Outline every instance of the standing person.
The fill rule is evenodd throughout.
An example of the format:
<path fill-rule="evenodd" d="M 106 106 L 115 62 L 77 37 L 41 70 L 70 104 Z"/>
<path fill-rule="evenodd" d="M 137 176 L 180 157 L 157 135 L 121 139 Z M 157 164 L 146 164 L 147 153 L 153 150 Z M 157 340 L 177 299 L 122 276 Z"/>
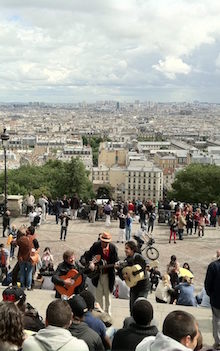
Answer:
<path fill-rule="evenodd" d="M 63 195 L 63 199 L 61 201 L 61 206 L 63 214 L 65 212 L 69 213 L 69 202 L 66 195 Z"/>
<path fill-rule="evenodd" d="M 90 208 L 90 212 L 89 219 L 91 223 L 95 223 L 97 211 L 98 207 L 96 202 L 94 198 L 91 202 Z"/>
<path fill-rule="evenodd" d="M 11 235 L 10 246 L 10 259 L 11 259 L 15 258 L 14 253 L 16 245 L 17 234 L 17 230 L 15 225 L 12 225 L 12 227 L 10 231 L 10 234 L 8 235 Z"/>
<path fill-rule="evenodd" d="M 193 216 L 192 211 L 189 211 L 186 216 L 186 222 L 187 236 L 188 234 L 192 235 L 193 225 Z"/>
<path fill-rule="evenodd" d="M 194 229 L 195 227 L 194 234 L 196 234 L 199 223 L 200 215 L 201 211 L 200 208 L 197 208 L 194 214 L 194 221 L 195 225 Z"/>
<path fill-rule="evenodd" d="M 92 280 L 93 285 L 96 287 L 96 300 L 100 305 L 103 310 L 103 296 L 105 299 L 105 312 L 110 313 L 111 301 L 110 296 L 113 290 L 115 281 L 115 274 L 114 265 L 118 260 L 118 256 L 117 249 L 115 245 L 111 243 L 112 238 L 110 234 L 104 231 L 100 236 L 100 240 L 94 243 L 88 251 L 84 255 L 87 262 L 91 261 L 95 255 L 101 255 L 102 263 L 104 265 L 112 264 L 112 267 L 100 269 L 98 273 Z M 90 269 L 94 271 L 95 267 L 93 263 L 90 264 Z"/>
<path fill-rule="evenodd" d="M 63 279 L 62 277 L 67 275 L 68 272 L 73 269 L 78 271 L 78 273 L 81 269 L 80 266 L 76 260 L 75 262 L 75 256 L 74 251 L 70 250 L 68 250 L 64 252 L 63 257 L 63 262 L 59 264 L 56 270 L 53 275 L 52 280 L 52 281 L 55 285 L 59 285 L 63 287 L 66 287 L 67 289 L 74 284 L 73 280 L 69 278 L 67 278 Z M 74 293 L 79 293 L 82 289 L 83 291 L 84 282 L 84 278 L 82 282 L 79 286 L 78 285 L 75 289 Z M 60 297 L 60 295 L 57 290 L 56 293 L 56 297 Z"/>
<path fill-rule="evenodd" d="M 119 219 L 119 231 L 117 243 L 119 243 L 121 240 L 121 243 L 124 243 L 125 239 L 125 231 L 126 221 L 126 217 L 123 212 L 123 210 L 121 207 L 120 212 L 118 217 Z"/>
<path fill-rule="evenodd" d="M 129 212 L 128 213 L 126 219 L 126 225 L 125 229 L 126 235 L 126 241 L 130 240 L 131 236 L 132 222 L 133 221 L 131 216 Z"/>
<path fill-rule="evenodd" d="M 140 205 L 139 211 L 140 219 L 140 223 L 142 230 L 145 226 L 146 224 L 146 215 L 147 211 L 145 206 L 143 205 L 141 207 Z"/>
<path fill-rule="evenodd" d="M 61 222 L 61 226 L 60 239 L 61 241 L 64 237 L 64 241 L 66 240 L 67 232 L 68 225 L 70 218 L 71 220 L 70 216 L 67 215 L 67 212 L 65 212 L 61 214 L 59 218 L 60 218 Z"/>
<path fill-rule="evenodd" d="M 26 286 L 28 290 L 31 290 L 32 278 L 33 266 L 31 262 L 31 259 L 32 243 L 24 232 L 20 232 L 19 236 L 17 240 L 18 250 L 18 258 L 20 273 L 20 277 L 21 287 L 25 288 Z"/>
<path fill-rule="evenodd" d="M 42 221 L 43 223 L 46 219 L 46 206 L 48 205 L 48 201 L 47 197 L 43 194 L 42 195 L 39 199 L 38 202 L 40 206 L 42 209 Z"/>
<path fill-rule="evenodd" d="M 148 222 L 148 233 L 149 233 L 151 229 L 151 234 L 153 233 L 154 225 L 156 219 L 156 215 L 154 210 L 153 209 L 149 215 Z"/>
<path fill-rule="evenodd" d="M 178 217 L 178 230 L 179 240 L 183 240 L 183 237 L 184 227 L 186 224 L 185 217 L 184 217 L 181 209 L 179 216 Z"/>
<path fill-rule="evenodd" d="M 207 293 L 207 294 L 210 298 L 210 302 L 212 309 L 212 318 L 213 334 L 214 340 L 215 342 L 214 347 L 216 350 L 220 350 L 220 249 L 218 249 L 216 253 L 217 258 L 218 259 L 213 262 L 211 262 L 208 266 L 205 279 L 205 289 Z"/>
<path fill-rule="evenodd" d="M 146 299 L 150 290 L 150 284 L 147 272 L 146 271 L 147 262 L 141 254 L 137 253 L 137 246 L 135 242 L 133 241 L 127 241 L 125 244 L 125 253 L 126 257 L 125 260 L 125 264 L 128 266 L 133 266 L 137 264 L 140 265 L 144 274 L 144 279 L 139 281 L 138 281 L 136 285 L 130 288 L 130 311 L 132 315 L 132 311 L 135 300 L 140 297 L 145 297 Z M 123 269 L 119 269 L 119 275 L 123 280 L 127 278 L 128 277 L 124 274 L 123 276 Z"/>
<path fill-rule="evenodd" d="M 5 232 L 7 228 L 9 232 L 10 228 L 10 212 L 8 209 L 3 215 L 3 237 L 6 237 Z"/>
<path fill-rule="evenodd" d="M 70 202 L 71 214 L 71 218 L 73 219 L 77 219 L 77 216 L 78 210 L 80 206 L 80 202 L 77 194 L 75 193 L 71 199 Z"/>
<path fill-rule="evenodd" d="M 106 216 L 106 226 L 110 226 L 110 220 L 112 208 L 109 200 L 105 205 L 104 208 L 104 212 Z"/>
<path fill-rule="evenodd" d="M 59 198 L 56 198 L 56 201 L 54 203 L 54 210 L 56 222 L 57 225 L 59 221 L 59 217 L 61 213 L 61 202 Z"/>
<path fill-rule="evenodd" d="M 31 192 L 29 192 L 29 193 L 26 197 L 26 218 L 29 214 L 29 213 L 33 208 L 35 203 L 35 199 Z"/>
<path fill-rule="evenodd" d="M 169 243 L 171 243 L 172 237 L 173 235 L 174 240 L 174 244 L 176 244 L 176 235 L 178 228 L 178 223 L 177 218 L 175 214 L 176 213 L 173 213 L 171 218 L 169 222 L 170 226 L 170 232 Z"/>
<path fill-rule="evenodd" d="M 198 234 L 199 238 L 200 236 L 204 236 L 205 222 L 205 217 L 203 213 L 200 214 L 200 215 L 198 227 Z"/>

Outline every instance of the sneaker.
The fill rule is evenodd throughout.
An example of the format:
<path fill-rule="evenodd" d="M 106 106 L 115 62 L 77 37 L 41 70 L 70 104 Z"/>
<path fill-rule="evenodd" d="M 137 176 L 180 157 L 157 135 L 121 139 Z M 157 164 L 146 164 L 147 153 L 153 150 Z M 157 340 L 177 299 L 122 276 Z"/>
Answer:
<path fill-rule="evenodd" d="M 27 290 L 30 291 L 33 289 L 30 287 L 28 287 Z"/>
<path fill-rule="evenodd" d="M 174 241 L 174 244 L 176 244 L 176 241 Z"/>
<path fill-rule="evenodd" d="M 171 240 L 169 240 L 169 243 L 171 243 Z"/>

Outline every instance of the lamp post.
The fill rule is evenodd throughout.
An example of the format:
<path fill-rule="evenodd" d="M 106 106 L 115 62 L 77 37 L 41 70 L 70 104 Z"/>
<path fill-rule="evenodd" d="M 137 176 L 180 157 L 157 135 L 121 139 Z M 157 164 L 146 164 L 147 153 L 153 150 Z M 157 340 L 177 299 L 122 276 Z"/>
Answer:
<path fill-rule="evenodd" d="M 2 134 L 1 135 L 2 145 L 4 152 L 4 214 L 6 213 L 7 209 L 7 158 L 6 151 L 8 143 L 9 137 L 9 136 L 6 131 L 6 128 L 4 128 L 4 130 Z"/>

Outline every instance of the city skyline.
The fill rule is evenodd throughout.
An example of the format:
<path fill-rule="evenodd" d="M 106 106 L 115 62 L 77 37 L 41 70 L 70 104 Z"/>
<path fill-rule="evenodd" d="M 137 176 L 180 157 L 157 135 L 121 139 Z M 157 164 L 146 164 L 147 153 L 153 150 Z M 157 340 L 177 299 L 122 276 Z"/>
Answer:
<path fill-rule="evenodd" d="M 95 102 L 99 100 L 132 101 L 136 99 L 143 101 L 177 102 L 197 100 L 216 103 L 220 103 L 220 24 L 219 20 L 220 4 L 217 0 L 210 2 L 203 0 L 194 1 L 182 0 L 144 0 L 107 0 L 103 1 L 97 0 L 75 0 L 70 2 L 58 0 L 51 1 L 47 0 L 42 1 L 23 0 L 21 4 L 18 0 L 2 0 L 0 6 L 1 45 L 0 102 L 20 102 L 39 101 L 51 103 L 76 103 L 80 101 Z"/>

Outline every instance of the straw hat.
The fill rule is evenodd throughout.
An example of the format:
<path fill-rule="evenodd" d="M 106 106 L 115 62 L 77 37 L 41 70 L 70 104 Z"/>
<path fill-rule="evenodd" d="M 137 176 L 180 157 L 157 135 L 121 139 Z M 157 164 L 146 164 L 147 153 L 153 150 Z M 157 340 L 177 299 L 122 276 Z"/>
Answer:
<path fill-rule="evenodd" d="M 103 232 L 100 236 L 100 240 L 106 242 L 111 242 L 112 239 L 111 234 L 107 233 L 108 232 Z"/>

